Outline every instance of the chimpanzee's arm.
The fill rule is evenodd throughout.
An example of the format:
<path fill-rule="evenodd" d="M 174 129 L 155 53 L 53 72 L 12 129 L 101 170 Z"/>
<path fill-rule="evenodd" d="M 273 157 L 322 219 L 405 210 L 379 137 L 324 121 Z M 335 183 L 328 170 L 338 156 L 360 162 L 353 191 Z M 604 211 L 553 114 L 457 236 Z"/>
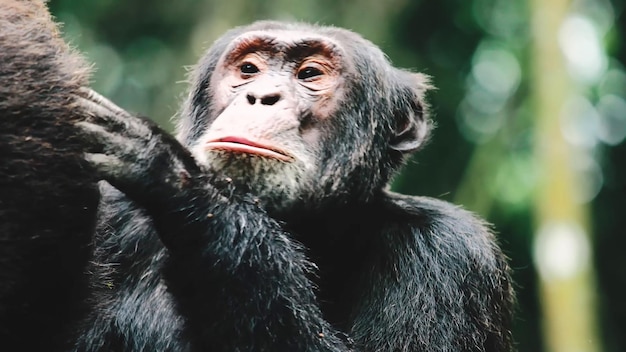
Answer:
<path fill-rule="evenodd" d="M 347 350 L 328 323 L 323 320 L 307 275 L 311 268 L 299 247 L 291 241 L 278 223 L 264 212 L 250 195 L 237 193 L 227 178 L 204 173 L 184 147 L 152 123 L 129 115 L 91 92 L 87 92 L 83 102 L 91 112 L 94 123 L 80 123 L 81 127 L 94 139 L 94 152 L 85 156 L 105 179 L 146 210 L 151 216 L 161 239 L 168 249 L 169 261 L 164 270 L 164 277 L 180 312 L 186 318 L 189 337 L 199 349 L 221 350 L 276 351 L 340 351 Z"/>

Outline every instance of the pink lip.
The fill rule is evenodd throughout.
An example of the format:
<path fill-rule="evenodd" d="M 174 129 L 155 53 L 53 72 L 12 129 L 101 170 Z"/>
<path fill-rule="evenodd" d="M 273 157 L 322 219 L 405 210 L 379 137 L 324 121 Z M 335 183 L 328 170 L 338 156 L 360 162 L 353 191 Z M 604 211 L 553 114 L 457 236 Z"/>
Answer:
<path fill-rule="evenodd" d="M 285 162 L 291 162 L 295 159 L 291 155 L 279 149 L 248 140 L 244 138 L 236 137 L 224 137 L 208 141 L 205 145 L 205 149 L 220 150 L 238 153 L 252 154 L 264 157 L 273 158 Z"/>

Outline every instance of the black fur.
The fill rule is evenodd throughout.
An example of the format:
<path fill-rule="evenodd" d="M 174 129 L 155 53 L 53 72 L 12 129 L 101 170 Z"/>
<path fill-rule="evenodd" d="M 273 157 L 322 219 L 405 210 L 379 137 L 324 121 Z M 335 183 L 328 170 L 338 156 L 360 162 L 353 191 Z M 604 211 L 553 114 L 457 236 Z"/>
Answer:
<path fill-rule="evenodd" d="M 395 194 L 384 189 L 407 155 L 424 141 L 428 127 L 422 96 L 427 84 L 421 77 L 393 68 L 375 46 L 350 31 L 333 28 L 263 22 L 230 31 L 209 50 L 193 73 L 190 94 L 181 111 L 179 136 L 185 146 L 192 146 L 216 117 L 211 104 L 214 87 L 209 84 L 216 62 L 234 37 L 249 30 L 297 30 L 323 35 L 341 44 L 348 64 L 345 74 L 348 91 L 333 117 L 315 122 L 323 134 L 319 174 L 314 175 L 315 181 L 287 209 L 268 206 L 227 175 L 198 164 L 186 148 L 149 121 L 132 117 L 99 97 L 81 90 L 84 81 L 65 87 L 74 80 L 55 73 L 65 52 L 60 50 L 40 62 L 53 64 L 37 83 L 55 94 L 28 88 L 20 96 L 10 89 L 1 94 L 2 132 L 13 141 L 0 147 L 20 152 L 1 165 L 0 186 L 10 185 L 0 199 L 2 238 L 0 309 L 12 311 L 0 325 L 4 339 L 33 337 L 25 343 L 33 349 L 51 339 L 70 340 L 77 351 L 509 351 L 512 293 L 507 264 L 488 227 L 470 213 L 442 201 Z M 103 184 L 92 257 L 88 245 L 96 198 L 89 168 L 81 168 L 80 145 L 84 144 L 90 166 L 112 185 Z M 54 153 L 47 155 L 20 144 L 29 136 L 11 122 L 14 110 L 23 124 L 33 127 Z M 30 189 L 41 196 L 40 205 L 50 210 L 51 225 L 31 230 L 36 218 L 49 215 L 19 202 Z M 23 317 L 54 323 L 31 330 L 11 321 L 23 322 Z M 91 138 L 91 142 L 71 141 L 74 125 Z M 2 31 L 1 50 L 20 41 Z M 52 160 L 67 166 L 47 172 L 33 167 L 40 163 L 51 168 Z M 15 74 L 7 58 L 0 65 L 3 75 Z M 29 110 L 18 100 L 35 99 L 39 110 Z M 52 49 L 64 47 L 55 40 L 36 39 Z M 22 15 L 21 1 L 12 1 L 10 12 Z M 26 60 L 26 70 L 39 68 L 39 60 Z M 23 173 L 37 182 L 15 179 Z M 51 263 L 39 255 L 42 251 L 51 255 Z M 64 326 L 74 331 L 74 338 L 68 338 Z M 77 319 L 85 302 L 89 309 Z M 27 216 L 18 222 L 8 216 Z M 17 63 L 26 52 L 20 48 Z M 65 348 L 54 344 L 48 351 Z M 87 287 L 88 298 L 80 297 Z M 49 77 L 60 80 L 59 87 Z"/>
<path fill-rule="evenodd" d="M 80 56 L 73 53 L 59 37 L 56 28 L 42 2 L 34 1 L 5 1 L 0 2 L 0 351 L 59 350 L 67 340 L 66 329 L 69 322 L 79 317 L 85 296 L 86 280 L 84 269 L 90 255 L 90 245 L 95 226 L 96 212 L 99 196 L 95 176 L 83 159 L 84 144 L 78 137 L 79 131 L 73 124 L 83 118 L 73 97 L 87 81 L 88 71 Z"/>

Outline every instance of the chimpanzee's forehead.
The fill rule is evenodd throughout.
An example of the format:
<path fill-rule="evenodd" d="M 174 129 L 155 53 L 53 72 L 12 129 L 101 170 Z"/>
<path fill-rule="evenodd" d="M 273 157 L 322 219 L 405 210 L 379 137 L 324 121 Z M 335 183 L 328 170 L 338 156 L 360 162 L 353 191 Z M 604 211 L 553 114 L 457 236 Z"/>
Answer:
<path fill-rule="evenodd" d="M 291 29 L 272 29 L 268 30 L 255 30 L 246 32 L 240 35 L 233 40 L 225 52 L 228 57 L 234 57 L 260 51 L 276 54 L 280 53 L 288 56 L 295 56 L 316 54 L 320 54 L 331 57 L 338 57 L 343 56 L 341 45 L 333 38 L 312 31 Z"/>

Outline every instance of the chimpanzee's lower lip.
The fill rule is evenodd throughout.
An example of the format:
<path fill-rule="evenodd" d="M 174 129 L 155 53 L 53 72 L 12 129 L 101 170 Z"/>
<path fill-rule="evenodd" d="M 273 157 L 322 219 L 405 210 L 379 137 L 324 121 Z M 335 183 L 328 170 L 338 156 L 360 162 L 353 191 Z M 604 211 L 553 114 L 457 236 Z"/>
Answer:
<path fill-rule="evenodd" d="M 285 162 L 293 162 L 294 158 L 290 155 L 280 150 L 263 145 L 246 139 L 235 137 L 228 137 L 209 141 L 205 143 L 205 150 L 219 150 L 236 153 L 241 153 L 276 159 Z"/>

